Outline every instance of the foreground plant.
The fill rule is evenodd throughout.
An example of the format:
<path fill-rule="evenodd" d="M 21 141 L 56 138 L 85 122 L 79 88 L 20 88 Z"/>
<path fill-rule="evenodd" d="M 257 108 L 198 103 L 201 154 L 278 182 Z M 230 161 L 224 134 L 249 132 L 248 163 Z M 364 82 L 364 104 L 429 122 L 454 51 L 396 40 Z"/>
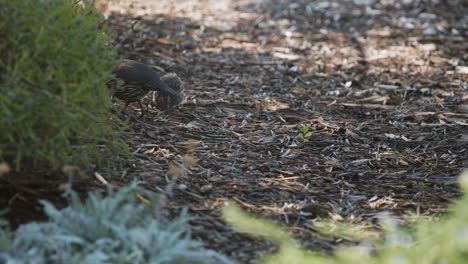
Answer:
<path fill-rule="evenodd" d="M 65 164 L 78 165 L 88 167 L 105 160 L 105 154 L 125 153 L 126 146 L 109 120 L 110 95 L 105 83 L 110 76 L 110 69 L 117 54 L 107 43 L 109 39 L 104 30 L 100 29 L 101 18 L 95 9 L 86 1 L 55 0 L 51 1 L 24 0 L 18 1 L 0 0 L 0 37 L 2 41 L 0 49 L 0 160 L 6 160 L 16 170 L 36 164 L 46 164 L 58 168 Z"/>
<path fill-rule="evenodd" d="M 191 239 L 187 226 L 188 217 L 185 211 L 177 218 L 166 224 L 159 222 L 154 218 L 150 207 L 136 201 L 136 192 L 143 192 L 133 184 L 115 193 L 109 190 L 110 194 L 104 198 L 99 194 L 91 194 L 85 202 L 81 202 L 78 196 L 73 193 L 71 205 L 65 209 L 59 210 L 47 202 L 42 202 L 49 221 L 44 223 L 31 223 L 21 226 L 17 231 L 13 233 L 4 229 L 0 229 L 0 263 L 27 263 L 88 264 L 111 263 L 115 264 L 138 263 L 158 264 L 201 263 L 233 263 L 225 257 L 213 251 L 204 249 L 201 242 Z M 0 220 L 0 225 L 6 224 Z"/>
<path fill-rule="evenodd" d="M 261 263 L 290 264 L 330 263 L 337 264 L 353 263 L 360 264 L 405 263 L 409 264 L 428 263 L 467 263 L 468 249 L 468 195 L 468 169 L 460 175 L 460 183 L 465 194 L 461 199 L 450 207 L 449 214 L 442 219 L 418 220 L 411 232 L 398 226 L 389 218 L 384 219 L 382 225 L 386 235 L 382 238 L 373 238 L 362 244 L 368 246 L 345 247 L 337 250 L 333 256 L 327 256 L 309 251 L 301 247 L 299 243 L 293 239 L 291 234 L 283 227 L 271 221 L 259 219 L 245 214 L 235 205 L 228 205 L 223 210 L 224 219 L 231 225 L 240 231 L 271 240 L 278 244 L 280 248 L 277 253 L 264 257 Z M 326 228 L 331 225 L 322 225 L 322 234 L 334 235 Z"/>

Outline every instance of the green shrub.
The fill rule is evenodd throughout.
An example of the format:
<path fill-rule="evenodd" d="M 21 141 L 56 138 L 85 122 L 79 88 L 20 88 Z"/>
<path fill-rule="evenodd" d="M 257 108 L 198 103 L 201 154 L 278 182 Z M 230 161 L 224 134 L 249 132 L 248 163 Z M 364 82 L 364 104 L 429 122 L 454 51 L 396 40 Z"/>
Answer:
<path fill-rule="evenodd" d="M 0 159 L 7 160 L 17 168 L 45 161 L 55 167 L 65 164 L 90 165 L 90 162 L 106 153 L 123 150 L 125 146 L 114 131 L 109 122 L 109 93 L 104 81 L 110 77 L 109 70 L 116 56 L 114 51 L 106 45 L 108 39 L 106 35 L 99 27 L 100 17 L 90 5 L 81 5 L 69 0 L 24 0 L 18 1 L 0 0 L 0 132 Z"/>
<path fill-rule="evenodd" d="M 311 263 L 324 264 L 368 264 L 403 263 L 407 264 L 432 263 L 468 263 L 468 194 L 468 169 L 459 178 L 465 194 L 463 198 L 451 206 L 449 214 L 441 219 L 417 220 L 415 226 L 406 229 L 397 226 L 391 218 L 387 218 L 383 223 L 385 235 L 377 239 L 372 232 L 368 233 L 369 239 L 359 246 L 353 247 L 345 247 L 337 250 L 333 256 L 328 256 L 303 249 L 287 230 L 277 224 L 267 220 L 261 220 L 255 217 L 244 214 L 237 206 L 229 205 L 223 209 L 223 214 L 226 221 L 240 231 L 272 240 L 280 246 L 279 252 L 264 257 L 261 263 L 290 264 L 307 264 Z M 322 225 L 322 234 L 336 235 L 326 228 L 334 225 L 331 220 L 328 225 Z M 349 224 L 350 230 L 354 226 Z M 338 227 L 344 227 L 341 223 Z M 365 227 L 363 233 L 367 233 Z M 335 225 L 333 229 L 337 230 Z"/>
<path fill-rule="evenodd" d="M 200 242 L 192 240 L 186 227 L 187 217 L 186 212 L 166 225 L 162 225 L 154 219 L 150 207 L 140 203 L 136 203 L 135 192 L 139 190 L 133 184 L 103 198 L 98 194 L 91 194 L 84 204 L 74 194 L 71 206 L 59 211 L 47 202 L 43 202 L 49 221 L 44 223 L 31 223 L 21 226 L 14 234 L 5 230 L 0 230 L 0 263 L 17 263 L 98 264 L 102 263 L 123 264 L 139 263 L 143 264 L 218 263 L 233 263 L 225 257 L 213 251 L 204 249 Z"/>

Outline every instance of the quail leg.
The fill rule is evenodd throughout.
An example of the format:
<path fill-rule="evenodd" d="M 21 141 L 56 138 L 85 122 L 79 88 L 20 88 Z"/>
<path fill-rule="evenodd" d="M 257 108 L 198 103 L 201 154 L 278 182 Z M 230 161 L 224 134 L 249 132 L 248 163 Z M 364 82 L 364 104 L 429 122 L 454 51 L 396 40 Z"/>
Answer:
<path fill-rule="evenodd" d="M 139 101 L 138 102 L 141 109 L 141 113 L 140 118 L 142 118 L 144 116 L 145 110 L 142 105 L 141 100 Z"/>
<path fill-rule="evenodd" d="M 129 105 L 130 103 L 131 102 L 126 102 L 126 104 L 123 110 L 122 109 L 122 114 L 126 112 L 125 111 Z"/>

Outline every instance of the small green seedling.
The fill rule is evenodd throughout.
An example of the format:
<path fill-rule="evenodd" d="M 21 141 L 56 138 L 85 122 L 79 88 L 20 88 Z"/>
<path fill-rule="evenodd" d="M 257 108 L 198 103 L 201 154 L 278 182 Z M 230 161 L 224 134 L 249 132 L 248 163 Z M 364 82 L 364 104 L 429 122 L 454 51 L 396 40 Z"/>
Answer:
<path fill-rule="evenodd" d="M 317 36 L 314 34 L 308 34 L 307 37 L 307 41 L 311 43 L 313 43 L 317 41 Z"/>
<path fill-rule="evenodd" d="M 305 124 L 303 124 L 299 129 L 300 133 L 298 135 L 299 138 L 303 140 L 304 143 L 308 142 L 310 137 L 311 137 L 313 133 L 308 130 L 310 129 L 309 125 Z"/>
<path fill-rule="evenodd" d="M 200 25 L 200 29 L 199 27 L 201 33 L 204 33 L 206 29 L 206 26 L 204 25 Z"/>

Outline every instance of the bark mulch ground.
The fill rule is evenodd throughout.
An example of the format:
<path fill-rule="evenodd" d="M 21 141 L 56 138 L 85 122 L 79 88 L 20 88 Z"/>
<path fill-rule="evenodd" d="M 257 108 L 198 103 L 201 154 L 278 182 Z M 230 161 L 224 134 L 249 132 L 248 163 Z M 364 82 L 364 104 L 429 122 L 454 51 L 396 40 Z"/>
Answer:
<path fill-rule="evenodd" d="M 351 241 L 341 238 L 327 238 L 314 231 L 313 222 L 320 217 L 330 217 L 377 225 L 379 213 L 388 212 L 398 216 L 412 210 L 426 216 L 442 213 L 460 194 L 456 177 L 468 164 L 468 71 L 467 4 L 462 0 L 452 4 L 435 4 L 431 1 L 268 1 L 188 0 L 182 1 L 110 1 L 106 10 L 109 26 L 115 32 L 114 41 L 124 57 L 155 65 L 156 69 L 177 73 L 186 81 L 188 102 L 167 113 L 153 109 L 141 119 L 137 105 L 130 105 L 127 117 L 132 130 L 128 138 L 133 157 L 124 161 L 124 169 L 116 166 L 109 181 L 118 185 L 136 178 L 148 189 L 156 191 L 164 190 L 169 178 L 166 174 L 171 163 L 182 161 L 187 154 L 199 160 L 178 179 L 166 208 L 175 215 L 183 207 L 189 208 L 194 236 L 204 241 L 206 245 L 243 263 L 255 263 L 255 257 L 275 249 L 271 243 L 236 232 L 221 220 L 220 209 L 228 199 L 235 201 L 248 211 L 284 222 L 309 249 L 326 252 Z M 298 136 L 304 124 L 312 134 L 305 143 Z M 191 151 L 185 143 L 190 140 L 200 141 L 200 145 Z M 150 95 L 144 104 L 153 105 Z"/>

